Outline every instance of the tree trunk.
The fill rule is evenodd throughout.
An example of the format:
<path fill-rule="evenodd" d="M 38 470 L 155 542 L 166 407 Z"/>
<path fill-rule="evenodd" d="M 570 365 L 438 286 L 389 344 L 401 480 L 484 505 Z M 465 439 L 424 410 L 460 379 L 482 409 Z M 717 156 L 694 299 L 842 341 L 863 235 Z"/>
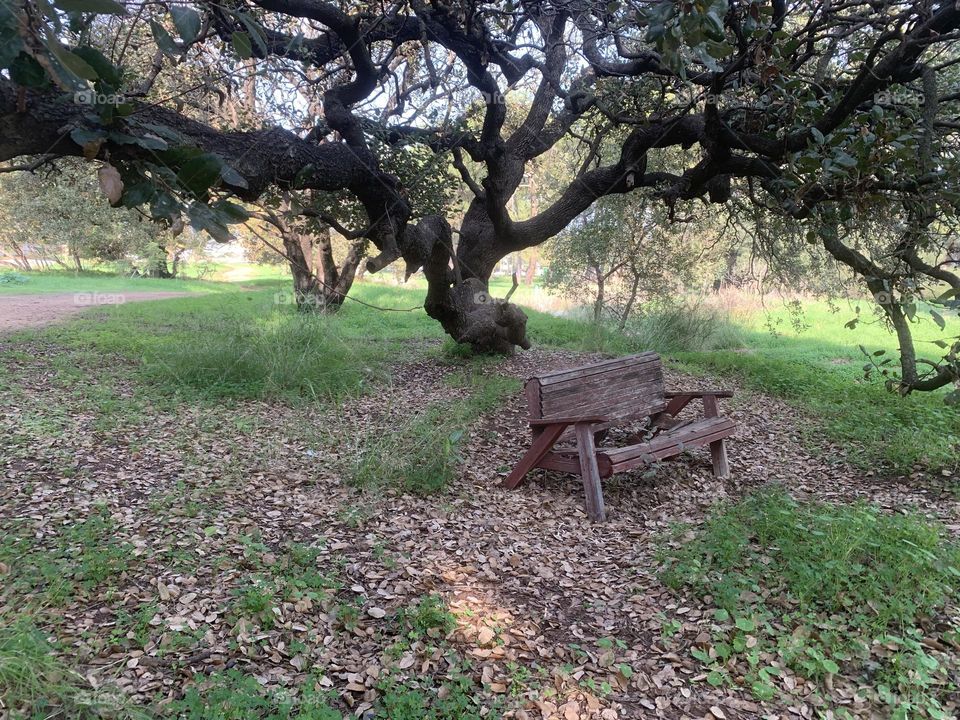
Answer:
<path fill-rule="evenodd" d="M 174 250 L 172 254 L 172 267 L 170 275 L 171 279 L 177 277 L 179 271 L 179 267 L 182 255 L 186 248 L 179 248 L 181 249 Z"/>
<path fill-rule="evenodd" d="M 528 286 L 533 286 L 536 277 L 539 261 L 539 251 L 536 247 L 530 250 L 530 257 L 525 274 L 524 280 L 524 284 Z"/>
<path fill-rule="evenodd" d="M 334 313 L 343 303 L 351 288 L 366 245 L 366 238 L 354 239 L 341 266 L 337 266 L 333 252 L 331 232 L 329 227 L 324 227 L 314 238 L 288 229 L 282 232 L 285 252 L 293 278 L 295 303 L 300 311 L 315 310 Z"/>
<path fill-rule="evenodd" d="M 726 266 L 723 275 L 714 282 L 714 290 L 717 291 L 724 287 L 729 287 L 735 285 L 735 277 L 736 265 L 739 255 L 739 249 L 733 246 L 728 252 L 726 258 Z"/>
<path fill-rule="evenodd" d="M 618 325 L 618 331 L 623 332 L 630 315 L 632 312 L 638 293 L 640 279 L 640 275 L 634 263 L 630 262 L 633 279 L 630 294 L 622 312 Z"/>
<path fill-rule="evenodd" d="M 307 255 L 304 251 L 304 242 L 310 240 L 291 230 L 286 230 L 281 232 L 284 249 L 293 280 L 294 301 L 299 311 L 305 311 L 325 310 L 325 301 L 316 277 L 312 269 Z"/>
<path fill-rule="evenodd" d="M 16 240 L 10 239 L 9 242 L 15 254 L 14 259 L 14 263 L 18 265 L 23 270 L 28 271 L 32 270 L 29 260 L 20 244 Z"/>
<path fill-rule="evenodd" d="M 602 319 L 602 315 L 605 299 L 605 277 L 600 267 L 594 264 L 593 269 L 595 273 L 597 285 L 597 292 L 594 304 L 593 315 L 594 322 L 599 324 Z"/>
<path fill-rule="evenodd" d="M 450 224 L 441 216 L 429 216 L 406 228 L 405 256 L 408 274 L 422 266 L 428 281 L 428 291 L 424 306 L 429 316 L 439 321 L 447 333 L 457 342 L 471 345 L 475 352 L 509 354 L 518 346 L 528 350 L 530 343 L 526 336 L 526 316 L 516 305 L 489 296 L 489 279 L 498 262 L 510 252 L 497 239 L 493 226 L 481 201 L 473 200 L 465 215 L 460 230 L 460 241 L 454 254 Z"/>
<path fill-rule="evenodd" d="M 78 245 L 75 241 L 69 242 L 69 248 L 71 256 L 74 262 L 76 272 L 83 272 L 83 268 Z"/>

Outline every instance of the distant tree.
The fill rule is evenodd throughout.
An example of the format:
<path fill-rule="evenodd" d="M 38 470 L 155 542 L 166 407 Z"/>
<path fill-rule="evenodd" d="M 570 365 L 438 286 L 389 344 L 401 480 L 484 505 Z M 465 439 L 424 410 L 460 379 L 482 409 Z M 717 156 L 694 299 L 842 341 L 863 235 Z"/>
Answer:
<path fill-rule="evenodd" d="M 547 287 L 561 290 L 570 297 L 590 298 L 593 320 L 598 323 L 609 317 L 621 331 L 640 304 L 677 295 L 683 292 L 692 277 L 697 258 L 686 238 L 689 225 L 667 223 L 662 216 L 665 208 L 640 195 L 606 197 L 599 200 L 547 246 L 549 267 L 543 281 Z"/>
<path fill-rule="evenodd" d="M 169 258 L 176 265 L 178 246 L 169 232 L 132 210 L 118 212 L 109 206 L 96 181 L 76 162 L 67 162 L 55 170 L 46 169 L 38 173 L 0 176 L 0 244 L 13 255 L 20 257 L 23 269 L 30 269 L 30 256 L 61 267 L 83 270 L 85 261 L 111 262 L 141 260 L 143 272 L 152 273 L 161 263 L 166 269 Z"/>

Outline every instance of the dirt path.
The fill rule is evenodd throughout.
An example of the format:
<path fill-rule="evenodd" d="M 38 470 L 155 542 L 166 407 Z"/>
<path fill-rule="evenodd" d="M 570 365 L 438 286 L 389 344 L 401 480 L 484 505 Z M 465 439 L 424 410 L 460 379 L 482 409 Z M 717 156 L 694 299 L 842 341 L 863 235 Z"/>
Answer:
<path fill-rule="evenodd" d="M 73 293 L 16 295 L 0 296 L 0 333 L 47 325 L 58 322 L 93 306 L 123 304 L 129 302 L 156 300 L 190 296 L 197 293 L 177 292 L 79 292 Z"/>

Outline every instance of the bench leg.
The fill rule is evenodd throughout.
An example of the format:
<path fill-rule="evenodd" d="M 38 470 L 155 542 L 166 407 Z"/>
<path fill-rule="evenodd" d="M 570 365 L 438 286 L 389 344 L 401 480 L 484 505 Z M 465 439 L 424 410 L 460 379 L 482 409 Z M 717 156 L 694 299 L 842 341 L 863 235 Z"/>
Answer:
<path fill-rule="evenodd" d="M 519 485 L 525 475 L 536 466 L 550 450 L 563 433 L 567 426 L 563 425 L 548 425 L 534 440 L 530 448 L 502 484 L 505 488 L 514 489 Z"/>
<path fill-rule="evenodd" d="M 729 471 L 725 440 L 724 438 L 710 443 L 711 456 L 714 476 L 718 478 L 729 478 Z"/>
<path fill-rule="evenodd" d="M 597 463 L 596 450 L 591 423 L 579 423 L 575 426 L 576 432 L 580 469 L 585 491 L 587 513 L 592 520 L 599 521 L 605 521 L 605 510 L 600 476 Z"/>

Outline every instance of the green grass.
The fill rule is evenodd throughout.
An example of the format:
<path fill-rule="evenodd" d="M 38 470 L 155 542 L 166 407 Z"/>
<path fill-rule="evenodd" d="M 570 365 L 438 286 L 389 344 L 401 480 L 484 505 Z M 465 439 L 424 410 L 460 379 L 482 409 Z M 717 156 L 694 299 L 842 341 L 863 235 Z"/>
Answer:
<path fill-rule="evenodd" d="M 177 292 L 208 293 L 235 290 L 236 286 L 229 283 L 205 281 L 184 278 L 164 279 L 125 276 L 107 272 L 89 271 L 79 272 L 52 270 L 47 271 L 15 272 L 0 270 L 0 296 L 5 295 L 66 293 L 106 293 L 113 294 L 127 292 Z"/>
<path fill-rule="evenodd" d="M 370 283 L 356 284 L 353 296 L 362 302 L 349 301 L 333 316 L 299 313 L 285 301 L 286 284 L 275 283 L 262 290 L 247 292 L 219 292 L 202 296 L 92 308 L 70 322 L 48 328 L 19 333 L 21 340 L 40 339 L 80 352 L 91 366 L 103 365 L 103 354 L 114 354 L 132 364 L 143 385 L 165 394 L 196 398 L 265 398 L 289 400 L 326 401 L 364 392 L 389 378 L 392 364 L 416 358 L 445 336 L 440 326 L 419 307 L 423 300 L 422 291 Z M 541 345 L 616 353 L 629 351 L 630 341 L 608 330 L 531 311 L 530 334 Z"/>
<path fill-rule="evenodd" d="M 115 524 L 105 506 L 94 506 L 88 517 L 64 528 L 51 545 L 41 547 L 31 538 L 5 522 L 0 528 L 4 532 L 0 542 L 0 560 L 11 569 L 4 581 L 20 592 L 24 601 L 36 601 L 45 606 L 61 606 L 78 593 L 89 593 L 117 578 L 126 570 L 131 561 L 130 546 L 117 540 Z"/>
<path fill-rule="evenodd" d="M 739 316 L 743 348 L 673 353 L 683 368 L 694 372 L 733 376 L 749 388 L 780 397 L 815 417 L 817 422 L 807 426 L 808 439 L 816 443 L 825 437 L 847 448 L 849 459 L 865 468 L 880 466 L 899 472 L 908 472 L 915 464 L 929 468 L 956 467 L 960 459 L 960 412 L 944 403 L 944 392 L 915 393 L 905 398 L 887 391 L 880 379 L 865 380 L 863 368 L 866 360 L 858 345 L 862 344 L 870 351 L 882 349 L 892 356 L 896 353 L 895 338 L 882 323 L 860 323 L 855 331 L 843 326 L 855 315 L 852 308 L 833 309 L 827 302 L 805 302 L 799 316 L 786 307 Z M 928 341 L 939 336 L 936 327 L 930 321 L 918 325 L 915 331 L 925 355 L 933 357 L 937 348 Z"/>
<path fill-rule="evenodd" d="M 451 383 L 466 389 L 467 398 L 435 403 L 404 418 L 400 427 L 376 428 L 359 437 L 349 479 L 351 484 L 366 490 L 392 488 L 419 495 L 429 495 L 443 490 L 456 476 L 461 458 L 460 450 L 467 432 L 477 418 L 498 408 L 507 396 L 518 391 L 521 385 L 517 380 L 474 368 L 474 372 L 454 375 Z"/>
<path fill-rule="evenodd" d="M 169 705 L 160 717 L 178 718 L 182 720 L 341 720 L 341 714 L 330 707 L 325 696 L 314 689 L 315 681 L 311 680 L 304 684 L 302 696 L 297 698 L 283 691 L 265 692 L 254 676 L 245 674 L 237 670 L 229 670 L 221 674 L 216 674 L 208 678 L 198 676 L 196 685 L 188 689 L 183 698 Z"/>
<path fill-rule="evenodd" d="M 701 528 L 682 526 L 663 549 L 661 578 L 670 588 L 695 594 L 716 606 L 712 641 L 691 653 L 709 667 L 708 681 L 716 685 L 737 683 L 740 661 L 749 668 L 743 681 L 760 699 L 770 699 L 781 692 L 777 668 L 768 665 L 773 655 L 798 675 L 820 682 L 835 674 L 870 675 L 878 697 L 895 716 L 906 717 L 918 713 L 938 718 L 941 698 L 950 692 L 955 653 L 935 656 L 929 648 L 957 644 L 957 630 L 936 620 L 945 606 L 956 601 L 960 585 L 960 549 L 940 525 L 914 513 L 887 514 L 867 504 L 846 505 L 795 501 L 781 489 L 771 489 L 751 495 L 739 502 L 717 505 Z"/>
<path fill-rule="evenodd" d="M 131 706 L 121 692 L 106 687 L 92 688 L 83 676 L 71 670 L 56 657 L 47 639 L 38 629 L 23 621 L 0 628 L 0 708 L 11 711 L 11 717 L 36 718 L 68 717 L 77 720 L 91 720 L 108 717 L 118 719 L 145 719 L 149 716 L 141 710 Z"/>

